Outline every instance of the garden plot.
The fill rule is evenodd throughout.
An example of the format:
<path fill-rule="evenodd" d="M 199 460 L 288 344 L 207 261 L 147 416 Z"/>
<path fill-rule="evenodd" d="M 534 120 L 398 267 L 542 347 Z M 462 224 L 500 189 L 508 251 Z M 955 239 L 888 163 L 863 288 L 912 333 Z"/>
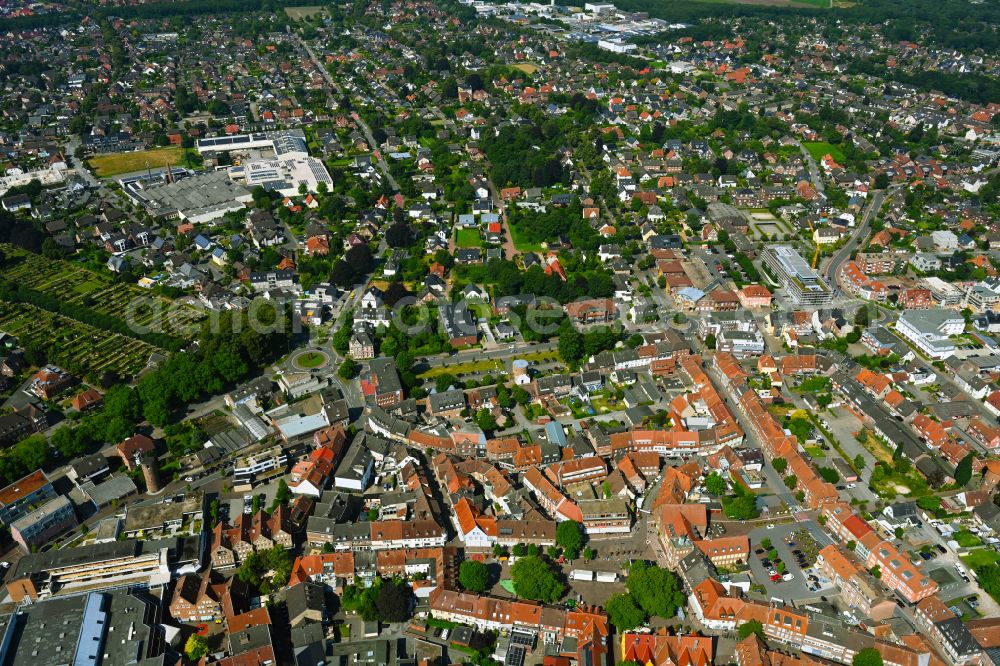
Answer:
<path fill-rule="evenodd" d="M 205 317 L 204 312 L 188 303 L 181 303 L 152 293 L 135 285 L 115 283 L 111 277 L 65 261 L 52 260 L 5 244 L 2 248 L 11 265 L 3 269 L 3 275 L 20 285 L 56 297 L 69 304 L 85 306 L 96 312 L 138 324 L 151 330 L 189 339 L 197 333 L 199 321 Z"/>
<path fill-rule="evenodd" d="M 44 345 L 48 351 L 51 361 L 76 374 L 97 375 L 110 370 L 122 376 L 134 375 L 144 367 L 153 352 L 166 353 L 160 349 L 147 343 L 93 327 L 29 305 L 0 302 L 0 329 L 14 336 L 23 343 Z"/>

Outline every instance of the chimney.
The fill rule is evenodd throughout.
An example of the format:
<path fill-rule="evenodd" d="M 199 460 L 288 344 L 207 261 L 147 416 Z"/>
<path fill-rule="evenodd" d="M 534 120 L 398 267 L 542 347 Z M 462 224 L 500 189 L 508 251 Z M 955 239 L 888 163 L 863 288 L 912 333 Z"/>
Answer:
<path fill-rule="evenodd" d="M 136 455 L 136 462 L 142 470 L 146 485 L 148 494 L 158 494 L 162 489 L 160 481 L 157 462 L 154 454 L 150 453 L 145 455 L 138 453 Z"/>

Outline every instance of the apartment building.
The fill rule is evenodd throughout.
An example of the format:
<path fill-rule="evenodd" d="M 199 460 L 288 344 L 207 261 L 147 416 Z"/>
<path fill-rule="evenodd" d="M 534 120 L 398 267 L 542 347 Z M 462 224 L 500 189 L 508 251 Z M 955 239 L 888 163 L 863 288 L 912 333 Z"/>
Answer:
<path fill-rule="evenodd" d="M 254 486 L 283 474 L 287 465 L 287 455 L 281 446 L 274 446 L 262 451 L 239 458 L 234 462 L 233 473 L 233 489 L 238 492 L 252 489 Z"/>
<path fill-rule="evenodd" d="M 66 496 L 58 496 L 49 500 L 39 508 L 17 519 L 10 524 L 11 537 L 25 550 L 29 552 L 35 547 L 42 546 L 55 537 L 75 527 L 78 523 L 75 509 L 71 501 Z"/>
<path fill-rule="evenodd" d="M 0 490 L 0 523 L 8 525 L 26 514 L 30 507 L 39 505 L 55 497 L 55 492 L 51 483 L 43 471 L 38 470 L 14 482 Z"/>

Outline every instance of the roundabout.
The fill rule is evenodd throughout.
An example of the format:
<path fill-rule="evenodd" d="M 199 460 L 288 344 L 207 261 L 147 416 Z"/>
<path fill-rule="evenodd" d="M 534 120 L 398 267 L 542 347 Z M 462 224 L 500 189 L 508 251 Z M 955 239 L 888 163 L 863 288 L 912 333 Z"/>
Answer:
<path fill-rule="evenodd" d="M 292 364 L 296 369 L 305 370 L 314 370 L 328 365 L 330 361 L 330 356 L 325 352 L 314 350 L 309 350 L 300 353 L 293 358 Z"/>

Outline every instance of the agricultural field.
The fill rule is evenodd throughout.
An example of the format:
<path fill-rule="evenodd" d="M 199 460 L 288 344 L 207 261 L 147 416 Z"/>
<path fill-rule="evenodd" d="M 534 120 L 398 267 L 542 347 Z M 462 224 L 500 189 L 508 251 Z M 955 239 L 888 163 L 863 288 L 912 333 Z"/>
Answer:
<path fill-rule="evenodd" d="M 184 160 L 184 149 L 178 145 L 141 151 L 98 155 L 86 160 L 98 178 L 104 178 L 144 170 L 148 167 L 155 169 L 162 168 L 166 165 L 179 166 Z"/>
<path fill-rule="evenodd" d="M 834 145 L 828 142 L 816 141 L 818 142 L 803 142 L 802 145 L 818 163 L 825 155 L 830 154 L 833 159 L 838 162 L 842 162 L 846 159 L 842 151 Z"/>
<path fill-rule="evenodd" d="M 28 304 L 0 302 L 0 329 L 14 336 L 23 343 L 44 345 L 49 351 L 51 361 L 65 366 L 67 370 L 81 374 L 98 375 L 106 371 L 112 371 L 122 376 L 133 376 L 145 367 L 152 353 L 166 353 L 160 349 L 144 342 L 99 329 Z"/>
<path fill-rule="evenodd" d="M 116 284 L 110 276 L 101 274 L 70 262 L 53 260 L 5 244 L 2 249 L 8 263 L 1 273 L 6 278 L 26 287 L 58 298 L 69 304 L 85 306 L 99 313 L 118 318 L 130 323 L 134 322 L 155 332 L 161 332 L 184 338 L 191 338 L 198 331 L 198 322 L 204 318 L 204 312 L 190 304 L 176 302 L 134 285 Z"/>

